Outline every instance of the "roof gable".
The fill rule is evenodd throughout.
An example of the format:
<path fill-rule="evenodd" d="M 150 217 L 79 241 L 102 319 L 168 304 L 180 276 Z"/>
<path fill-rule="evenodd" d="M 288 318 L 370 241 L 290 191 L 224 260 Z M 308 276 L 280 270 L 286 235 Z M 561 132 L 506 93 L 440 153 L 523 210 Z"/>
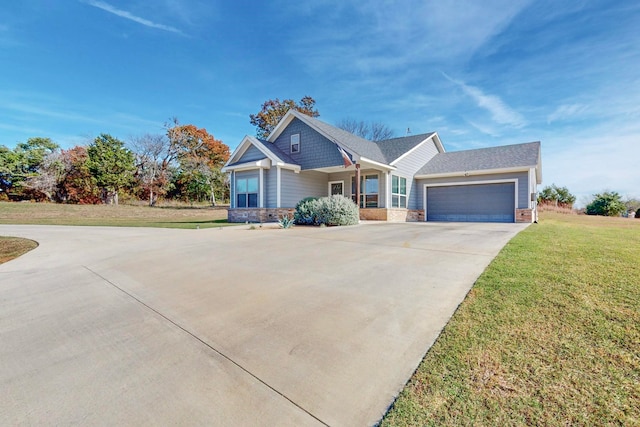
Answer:
<path fill-rule="evenodd" d="M 251 160 L 246 161 L 243 158 L 244 154 L 253 147 L 260 151 L 264 155 L 266 159 L 270 160 L 272 164 L 297 168 L 299 169 L 299 165 L 285 153 L 284 153 L 272 144 L 252 136 L 247 135 L 243 139 L 239 146 L 234 151 L 227 162 L 222 169 L 224 171 L 230 168 L 247 163 L 251 163 L 258 159 L 251 158 Z"/>
<path fill-rule="evenodd" d="M 269 142 L 274 142 L 292 121 L 297 118 L 319 133 L 327 139 L 357 158 L 363 158 L 386 165 L 389 165 L 379 146 L 375 143 L 311 117 L 293 110 L 289 110 L 270 135 L 268 139 Z"/>
<path fill-rule="evenodd" d="M 394 165 L 399 160 L 410 153 L 419 146 L 431 139 L 434 139 L 434 142 L 439 153 L 445 151 L 436 132 L 429 133 L 393 138 L 376 142 L 389 164 Z"/>

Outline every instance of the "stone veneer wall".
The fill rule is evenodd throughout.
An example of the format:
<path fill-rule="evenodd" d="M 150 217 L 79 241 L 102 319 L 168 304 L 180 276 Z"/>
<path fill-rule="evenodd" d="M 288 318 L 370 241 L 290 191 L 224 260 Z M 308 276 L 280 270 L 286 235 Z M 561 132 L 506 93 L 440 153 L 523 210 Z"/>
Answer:
<path fill-rule="evenodd" d="M 228 210 L 228 221 L 232 223 L 242 223 L 246 222 L 253 223 L 259 223 L 276 222 L 285 215 L 292 217 L 295 210 L 294 208 L 236 208 Z M 360 220 L 367 220 L 396 222 L 415 222 L 424 221 L 424 210 L 413 210 L 397 208 L 388 209 L 384 208 L 360 208 Z M 532 215 L 529 209 L 529 217 Z"/>
<path fill-rule="evenodd" d="M 387 221 L 387 209 L 381 208 L 360 208 L 359 211 L 360 220 L 370 220 Z"/>
<path fill-rule="evenodd" d="M 277 222 L 281 217 L 287 215 L 292 218 L 295 209 L 291 208 L 237 208 L 228 210 L 228 221 L 234 223 L 241 223 L 243 222 L 256 223 Z"/>
<path fill-rule="evenodd" d="M 525 209 L 516 209 L 516 215 L 515 222 L 518 223 L 529 223 L 533 222 L 533 209 L 527 209 L 529 208 Z"/>
<path fill-rule="evenodd" d="M 400 208 L 360 208 L 360 220 L 375 220 L 393 222 L 413 222 L 424 221 L 424 210 L 412 210 Z"/>

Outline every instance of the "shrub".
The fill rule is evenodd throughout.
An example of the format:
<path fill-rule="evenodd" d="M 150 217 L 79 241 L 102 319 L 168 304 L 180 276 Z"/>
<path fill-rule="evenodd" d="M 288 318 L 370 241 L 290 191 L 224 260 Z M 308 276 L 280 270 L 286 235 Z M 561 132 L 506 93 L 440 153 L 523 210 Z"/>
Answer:
<path fill-rule="evenodd" d="M 280 227 L 284 229 L 287 229 L 293 226 L 294 222 L 294 218 L 287 216 L 289 215 L 286 215 L 281 218 L 280 218 L 278 222 Z"/>
<path fill-rule="evenodd" d="M 314 198 L 307 198 L 302 200 L 298 203 L 294 214 L 295 222 L 299 224 L 330 225 L 354 225 L 358 223 L 359 219 L 359 211 L 357 206 L 348 198 L 338 195 L 316 199 Z"/>
<path fill-rule="evenodd" d="M 314 224 L 314 217 L 315 203 L 318 199 L 314 197 L 307 197 L 298 202 L 295 208 L 294 215 L 294 223 L 302 225 L 309 225 Z"/>

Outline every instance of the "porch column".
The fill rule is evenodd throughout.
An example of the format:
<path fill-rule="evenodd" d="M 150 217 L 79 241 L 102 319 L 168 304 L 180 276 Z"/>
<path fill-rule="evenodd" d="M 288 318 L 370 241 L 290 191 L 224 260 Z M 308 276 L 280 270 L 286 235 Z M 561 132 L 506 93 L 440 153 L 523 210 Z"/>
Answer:
<path fill-rule="evenodd" d="M 355 177 L 356 195 L 356 205 L 360 207 L 361 190 L 360 185 L 361 177 L 360 168 L 360 164 L 356 162 L 355 167 L 356 173 Z M 364 203 L 362 207 L 366 206 Z"/>
<path fill-rule="evenodd" d="M 277 208 L 281 208 L 281 167 L 277 165 L 276 170 L 276 206 Z"/>
<path fill-rule="evenodd" d="M 259 172 L 259 205 L 258 203 L 259 208 L 263 208 L 264 206 L 264 196 L 263 198 L 264 190 L 264 169 L 260 167 Z"/>
<path fill-rule="evenodd" d="M 236 183 L 235 185 L 236 177 L 236 173 L 234 169 L 231 173 L 230 188 L 230 207 L 233 208 L 237 208 L 236 203 L 235 198 L 236 200 L 235 191 Z"/>

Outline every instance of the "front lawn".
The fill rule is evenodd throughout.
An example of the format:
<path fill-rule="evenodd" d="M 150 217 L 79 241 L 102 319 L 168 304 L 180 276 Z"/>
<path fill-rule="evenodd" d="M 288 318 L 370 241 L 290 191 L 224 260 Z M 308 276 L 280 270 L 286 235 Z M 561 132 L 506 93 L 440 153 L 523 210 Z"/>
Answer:
<path fill-rule="evenodd" d="M 640 425 L 640 220 L 544 213 L 539 224 L 534 224 L 514 238 L 503 250 L 478 280 L 382 422 L 383 426 L 449 425 Z"/>
<path fill-rule="evenodd" d="M 214 208 L 206 206 L 167 206 L 151 207 L 143 205 L 136 206 L 128 205 L 80 205 L 45 203 L 28 203 L 0 202 L 0 224 L 74 225 L 93 226 L 159 227 L 164 228 L 184 228 L 189 229 L 218 227 L 227 225 L 227 208 Z"/>

